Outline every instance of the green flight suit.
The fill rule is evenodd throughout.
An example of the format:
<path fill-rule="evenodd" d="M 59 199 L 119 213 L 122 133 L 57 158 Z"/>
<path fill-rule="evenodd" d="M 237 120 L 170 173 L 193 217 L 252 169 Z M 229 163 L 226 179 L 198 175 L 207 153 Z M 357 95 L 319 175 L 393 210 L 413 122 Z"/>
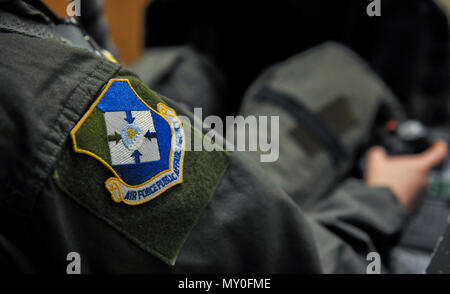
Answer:
<path fill-rule="evenodd" d="M 223 152 L 187 154 L 184 170 L 187 180 L 147 203 L 134 207 L 112 201 L 103 185 L 109 171 L 92 157 L 73 152 L 70 132 L 96 99 L 111 78 L 128 77 L 139 93 L 151 102 L 163 101 L 180 115 L 190 116 L 189 112 L 168 98 L 161 98 L 140 84 L 132 72 L 84 49 L 77 48 L 51 37 L 37 37 L 19 30 L 0 31 L 0 184 L 0 267 L 5 271 L 65 273 L 68 262 L 65 258 L 70 251 L 80 253 L 83 273 L 365 273 L 367 264 L 366 257 L 369 252 L 378 251 L 385 259 L 405 219 L 405 213 L 390 190 L 385 188 L 369 188 L 359 181 L 351 179 L 344 181 L 319 205 L 306 213 L 288 194 L 275 184 L 259 165 L 238 151 L 230 155 Z M 35 17 L 41 12 L 32 9 L 33 22 L 40 22 L 40 29 L 50 26 L 48 19 Z M 18 23 L 32 21 L 22 14 Z"/>

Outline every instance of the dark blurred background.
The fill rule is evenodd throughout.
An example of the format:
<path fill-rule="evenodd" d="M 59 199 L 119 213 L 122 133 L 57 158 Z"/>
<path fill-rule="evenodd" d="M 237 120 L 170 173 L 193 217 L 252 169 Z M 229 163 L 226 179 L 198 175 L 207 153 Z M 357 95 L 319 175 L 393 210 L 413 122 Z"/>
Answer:
<path fill-rule="evenodd" d="M 188 45 L 211 59 L 225 76 L 227 108 L 224 114 L 235 114 L 240 104 L 240 100 L 248 86 L 262 71 L 270 65 L 327 40 L 334 40 L 345 44 L 362 56 L 391 88 L 413 118 L 417 118 L 430 125 L 446 122 L 449 116 L 450 76 L 450 53 L 448 12 L 450 8 L 450 0 L 402 0 L 390 1 L 382 0 L 382 13 L 380 17 L 367 17 L 366 10 L 369 0 L 346 0 L 342 1 L 322 0 L 307 1 L 289 0 L 232 1 L 226 0 L 134 0 L 128 1 L 104 0 L 105 16 L 109 24 L 112 40 L 118 50 L 118 56 L 124 65 L 131 65 L 138 59 L 146 48 L 154 47 Z M 49 5 L 63 16 L 68 3 L 64 0 L 45 0 Z"/>

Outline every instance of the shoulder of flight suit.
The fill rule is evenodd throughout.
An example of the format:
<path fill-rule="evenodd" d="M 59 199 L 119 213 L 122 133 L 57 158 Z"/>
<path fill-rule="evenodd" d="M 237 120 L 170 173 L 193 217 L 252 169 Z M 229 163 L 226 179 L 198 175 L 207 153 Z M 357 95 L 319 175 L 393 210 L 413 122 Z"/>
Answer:
<path fill-rule="evenodd" d="M 9 34 L 0 34 L 0 70 L 1 112 L 0 130 L 9 140 L 0 140 L 1 167 L 0 177 L 4 190 L 0 197 L 1 235 L 8 242 L 0 242 L 9 262 L 23 271 L 65 271 L 67 252 L 80 252 L 85 272 L 262 272 L 320 272 L 321 268 L 317 251 L 323 244 L 337 239 L 351 252 L 351 261 L 357 261 L 358 268 L 350 266 L 350 270 L 360 270 L 363 251 L 355 248 L 351 234 L 337 237 L 329 224 L 339 216 L 338 224 L 365 232 L 365 228 L 373 225 L 381 231 L 377 243 L 382 242 L 391 230 L 386 222 L 381 225 L 372 218 L 362 217 L 367 213 L 374 215 L 379 206 L 366 205 L 366 210 L 346 209 L 347 204 L 336 197 L 336 204 L 321 209 L 322 217 L 316 220 L 305 215 L 298 205 L 271 181 L 258 166 L 240 155 L 235 155 L 224 173 L 210 191 L 215 191 L 196 210 L 197 217 L 181 238 L 177 238 L 169 256 L 158 255 L 151 235 L 138 236 L 141 229 L 130 231 L 130 223 L 110 216 L 134 215 L 131 207 L 114 206 L 115 214 L 104 211 L 101 204 L 110 201 L 109 205 L 124 205 L 113 202 L 106 192 L 95 194 L 85 190 L 101 183 L 94 179 L 87 181 L 91 171 L 109 172 L 94 159 L 72 152 L 69 133 L 89 108 L 111 78 L 133 75 L 120 67 L 84 51 L 68 47 L 57 42 Z M 350 198 L 365 199 L 375 195 L 347 186 L 343 191 L 355 191 Z M 165 230 L 164 221 L 176 224 L 177 214 L 154 215 Z M 339 250 L 332 250 L 328 258 L 333 262 L 347 261 Z M 146 218 L 132 219 L 131 225 L 146 227 L 153 225 Z M 179 211 L 192 209 L 187 199 L 177 204 Z M 394 209 L 384 211 L 393 218 L 384 216 L 386 220 L 393 219 L 399 212 Z M 163 195 L 148 203 L 168 202 L 170 198 Z M 390 194 L 379 202 L 395 206 Z M 70 169 L 78 164 L 90 163 L 88 169 Z M 166 103 L 182 114 L 182 110 L 165 98 Z M 369 245 L 374 241 L 370 237 L 361 239 Z M 156 244 L 169 244 L 172 239 L 168 238 Z M 185 174 L 199 172 L 193 168 L 184 171 Z"/>
<path fill-rule="evenodd" d="M 69 133 L 98 96 L 104 86 L 111 78 L 127 75 L 130 80 L 135 79 L 126 71 L 87 52 L 65 46 L 57 42 L 9 34 L 0 34 L 3 56 L 1 60 L 2 117 L 1 132 L 9 135 L 10 140 L 2 141 L 2 183 L 8 183 L 0 201 L 2 221 L 2 235 L 9 241 L 2 244 L 11 264 L 24 271 L 65 271 L 67 252 L 76 251 L 82 255 L 85 272 L 243 272 L 250 270 L 260 272 L 316 272 L 320 270 L 315 248 L 301 211 L 282 191 L 268 185 L 266 180 L 254 175 L 259 170 L 252 170 L 237 156 L 224 174 L 207 165 L 225 167 L 225 160 L 212 162 L 214 154 L 202 154 L 186 162 L 184 173 L 186 181 L 177 188 L 172 188 L 147 204 L 163 208 L 186 187 L 191 187 L 189 193 L 170 207 L 152 215 L 151 209 L 125 206 L 112 201 L 103 184 L 105 173 L 110 172 L 94 159 L 73 151 Z M 190 219 L 189 230 L 177 231 L 189 210 L 195 212 L 195 220 Z M 203 168 L 214 179 L 209 186 L 195 181 L 202 173 Z M 162 234 L 165 230 L 184 235 L 175 240 Z M 208 198 L 195 207 L 195 196 L 207 193 Z M 159 244 L 176 247 L 167 256 Z M 304 263 L 289 263 L 294 258 L 302 259 Z M 101 176 L 95 173 L 101 170 Z"/>

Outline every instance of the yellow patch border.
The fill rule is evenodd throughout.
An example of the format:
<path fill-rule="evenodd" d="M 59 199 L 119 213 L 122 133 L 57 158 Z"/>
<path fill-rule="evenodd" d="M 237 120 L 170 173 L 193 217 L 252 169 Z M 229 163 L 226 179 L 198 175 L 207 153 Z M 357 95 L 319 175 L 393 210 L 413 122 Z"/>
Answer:
<path fill-rule="evenodd" d="M 98 160 L 112 172 L 116 177 L 110 177 L 105 182 L 105 186 L 110 193 L 114 202 L 123 202 L 129 205 L 139 205 L 147 202 L 157 197 L 170 188 L 178 184 L 183 183 L 183 171 L 185 151 L 185 136 L 182 123 L 176 115 L 176 111 L 160 102 L 157 105 L 158 111 L 155 110 L 146 103 L 138 94 L 134 89 L 129 80 L 130 79 L 110 79 L 100 95 L 94 102 L 89 109 L 83 116 L 70 133 L 72 139 L 73 147 L 75 152 L 88 155 Z M 113 180 L 118 180 L 125 186 L 129 188 L 141 188 L 164 173 L 171 172 L 172 168 L 173 146 L 171 146 L 169 161 L 169 169 L 162 171 L 150 179 L 138 185 L 129 185 L 116 173 L 112 166 L 103 159 L 94 153 L 77 147 L 76 134 L 110 87 L 115 82 L 127 82 L 129 86 L 141 102 L 150 109 L 165 120 L 170 126 L 172 138 L 173 138 L 173 132 L 172 125 L 161 113 L 175 117 L 180 124 L 181 131 L 183 134 L 184 141 L 183 139 L 182 153 L 180 165 L 180 180 L 170 184 L 162 190 L 157 193 L 153 196 L 141 202 L 129 202 L 123 198 L 120 188 L 117 187 L 117 184 L 111 187 L 107 184 Z M 118 189 L 121 200 L 118 201 L 113 195 L 112 191 Z"/>

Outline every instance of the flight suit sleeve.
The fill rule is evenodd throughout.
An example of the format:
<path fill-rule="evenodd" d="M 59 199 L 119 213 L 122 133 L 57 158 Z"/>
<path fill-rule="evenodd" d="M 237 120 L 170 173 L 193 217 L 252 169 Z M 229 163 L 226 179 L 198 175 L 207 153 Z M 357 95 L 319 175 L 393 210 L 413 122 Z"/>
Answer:
<path fill-rule="evenodd" d="M 68 252 L 78 252 L 82 259 L 82 273 L 316 273 L 321 272 L 321 265 L 329 272 L 361 272 L 365 249 L 379 248 L 400 226 L 400 209 L 390 192 L 379 193 L 354 183 L 347 183 L 309 216 L 254 162 L 239 154 L 235 154 L 209 200 L 209 193 L 201 193 L 209 179 L 199 182 L 194 178 L 200 175 L 219 177 L 217 173 L 201 171 L 211 164 L 210 154 L 201 154 L 185 158 L 184 183 L 166 191 L 149 205 L 127 206 L 113 201 L 105 186 L 105 181 L 112 173 L 96 159 L 75 152 L 69 134 L 108 80 L 118 75 L 129 75 L 117 66 L 82 51 L 59 45 L 53 41 L 1 35 L 5 47 L 0 76 L 4 77 L 2 105 L 8 116 L 2 118 L 1 131 L 16 135 L 0 143 L 3 156 L 0 182 L 9 184 L 11 188 L 4 191 L 0 198 L 0 229 L 5 240 L 0 246 L 9 248 L 10 243 L 21 252 L 13 263 L 23 272 L 66 272 Z M 203 194 L 207 195 L 196 209 L 195 219 L 189 213 L 197 202 L 195 198 Z M 164 253 L 176 253 L 162 262 L 150 247 Z M 195 221 L 180 233 L 180 228 L 186 218 Z M 52 47 L 52 56 L 38 53 L 46 52 Z"/>
<path fill-rule="evenodd" d="M 374 188 L 369 187 L 359 180 L 349 179 L 341 184 L 330 197 L 320 202 L 309 214 L 308 219 L 316 241 L 322 266 L 325 273 L 365 273 L 369 262 L 366 258 L 368 253 L 373 252 L 380 254 L 384 266 L 389 266 L 389 250 L 395 243 L 403 226 L 407 214 L 390 189 L 382 187 Z"/>

